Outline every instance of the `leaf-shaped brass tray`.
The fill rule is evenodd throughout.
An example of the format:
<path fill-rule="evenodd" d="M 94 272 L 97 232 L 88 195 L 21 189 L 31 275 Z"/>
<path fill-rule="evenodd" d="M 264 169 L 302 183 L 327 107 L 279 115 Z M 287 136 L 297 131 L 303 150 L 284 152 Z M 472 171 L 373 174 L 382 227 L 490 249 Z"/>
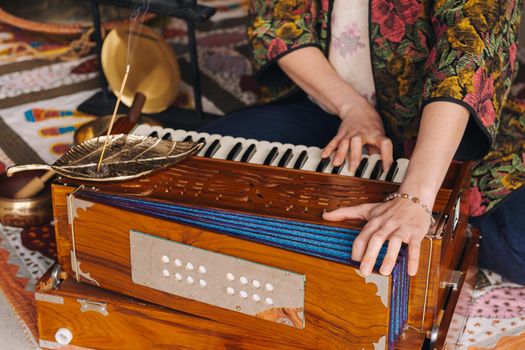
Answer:
<path fill-rule="evenodd" d="M 10 167 L 7 171 L 8 176 L 20 171 L 40 169 L 52 169 L 57 173 L 68 178 L 93 181 L 121 181 L 140 177 L 161 169 L 172 166 L 178 162 L 198 152 L 204 145 L 203 143 L 185 142 L 177 142 L 142 136 L 121 134 L 93 138 L 73 147 L 52 165 L 43 165 L 35 164 Z M 101 169 L 97 172 L 97 165 L 106 138 L 108 138 L 105 154 Z"/>

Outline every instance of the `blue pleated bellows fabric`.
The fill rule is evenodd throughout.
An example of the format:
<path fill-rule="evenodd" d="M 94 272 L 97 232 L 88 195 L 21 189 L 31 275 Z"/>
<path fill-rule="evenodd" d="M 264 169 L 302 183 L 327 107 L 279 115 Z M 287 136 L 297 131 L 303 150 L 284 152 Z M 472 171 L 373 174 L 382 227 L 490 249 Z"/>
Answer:
<path fill-rule="evenodd" d="M 252 241 L 340 263 L 357 267 L 358 263 L 351 260 L 352 243 L 360 231 L 352 229 L 280 219 L 216 209 L 204 208 L 198 208 L 135 197 L 127 197 L 102 193 L 97 191 L 79 190 L 74 195 L 81 198 L 126 210 L 162 219 L 229 235 L 238 238 Z M 398 260 L 392 274 L 392 287 L 390 308 L 389 349 L 402 332 L 408 317 L 408 303 L 409 281 L 407 273 L 407 250 L 403 247 L 399 255 Z M 377 269 L 381 264 L 386 253 L 386 243 L 380 251 L 376 264 Z"/>

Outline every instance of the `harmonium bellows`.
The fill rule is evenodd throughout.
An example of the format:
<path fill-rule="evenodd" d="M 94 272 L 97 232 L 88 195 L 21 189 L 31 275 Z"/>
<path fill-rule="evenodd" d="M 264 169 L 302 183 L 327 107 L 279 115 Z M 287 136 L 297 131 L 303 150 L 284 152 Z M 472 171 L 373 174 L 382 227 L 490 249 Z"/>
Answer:
<path fill-rule="evenodd" d="M 373 273 L 369 276 L 360 275 L 357 264 L 350 259 L 352 244 L 364 221 L 328 222 L 321 219 L 322 211 L 364 203 L 381 201 L 387 194 L 395 191 L 409 161 L 398 160 L 395 171 L 385 175 L 376 167 L 378 159 L 370 156 L 356 175 L 320 163 L 320 152 L 314 148 L 221 137 L 139 126 L 135 132 L 163 138 L 167 134 L 176 141 L 205 138 L 206 145 L 197 156 L 186 159 L 175 166 L 142 178 L 123 182 L 103 183 L 61 178 L 52 186 L 59 262 L 66 274 L 91 285 L 147 301 L 193 317 L 193 321 L 214 322 L 238 334 L 238 340 L 224 340 L 221 349 L 236 343 L 236 348 L 257 349 L 247 337 L 265 339 L 265 346 L 280 349 L 383 349 L 402 348 L 408 334 L 438 333 L 449 290 L 444 280 L 462 264 L 458 252 L 465 249 L 469 238 L 464 229 L 458 229 L 458 201 L 468 170 L 467 164 L 452 163 L 433 210 L 438 223 L 423 244 L 418 275 L 410 279 L 407 274 L 407 250 L 402 249 L 392 274 L 384 277 L 377 272 L 387 248 L 382 249 Z M 253 144 L 250 159 L 242 157 Z M 280 162 L 286 153 L 288 160 Z"/>

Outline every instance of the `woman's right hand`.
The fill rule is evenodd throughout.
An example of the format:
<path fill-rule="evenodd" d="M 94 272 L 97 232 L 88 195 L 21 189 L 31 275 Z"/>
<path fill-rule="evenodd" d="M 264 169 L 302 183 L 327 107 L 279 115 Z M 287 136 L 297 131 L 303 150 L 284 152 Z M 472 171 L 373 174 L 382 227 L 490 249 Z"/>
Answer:
<path fill-rule="evenodd" d="M 369 154 L 375 154 L 380 153 L 384 172 L 389 169 L 393 161 L 393 148 L 392 141 L 385 134 L 383 123 L 379 114 L 373 106 L 362 96 L 353 100 L 351 105 L 347 105 L 341 108 L 338 114 L 341 119 L 341 123 L 338 132 L 323 150 L 322 157 L 325 158 L 334 154 L 332 162 L 334 166 L 340 166 L 348 155 L 349 161 L 349 168 L 350 172 L 354 172 L 358 167 L 362 157 L 363 146 L 366 146 Z"/>

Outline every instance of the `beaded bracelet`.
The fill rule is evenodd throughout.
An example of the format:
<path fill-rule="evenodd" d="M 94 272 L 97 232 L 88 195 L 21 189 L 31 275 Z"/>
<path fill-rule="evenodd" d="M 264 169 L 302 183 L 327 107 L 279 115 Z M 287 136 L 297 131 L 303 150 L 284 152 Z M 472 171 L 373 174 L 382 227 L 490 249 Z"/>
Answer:
<path fill-rule="evenodd" d="M 392 200 L 396 198 L 400 198 L 407 199 L 415 203 L 420 205 L 430 217 L 431 221 L 431 226 L 435 224 L 435 220 L 433 216 L 432 212 L 425 204 L 421 202 L 419 198 L 406 193 L 395 192 L 390 194 L 384 199 L 384 203 L 385 202 Z"/>

